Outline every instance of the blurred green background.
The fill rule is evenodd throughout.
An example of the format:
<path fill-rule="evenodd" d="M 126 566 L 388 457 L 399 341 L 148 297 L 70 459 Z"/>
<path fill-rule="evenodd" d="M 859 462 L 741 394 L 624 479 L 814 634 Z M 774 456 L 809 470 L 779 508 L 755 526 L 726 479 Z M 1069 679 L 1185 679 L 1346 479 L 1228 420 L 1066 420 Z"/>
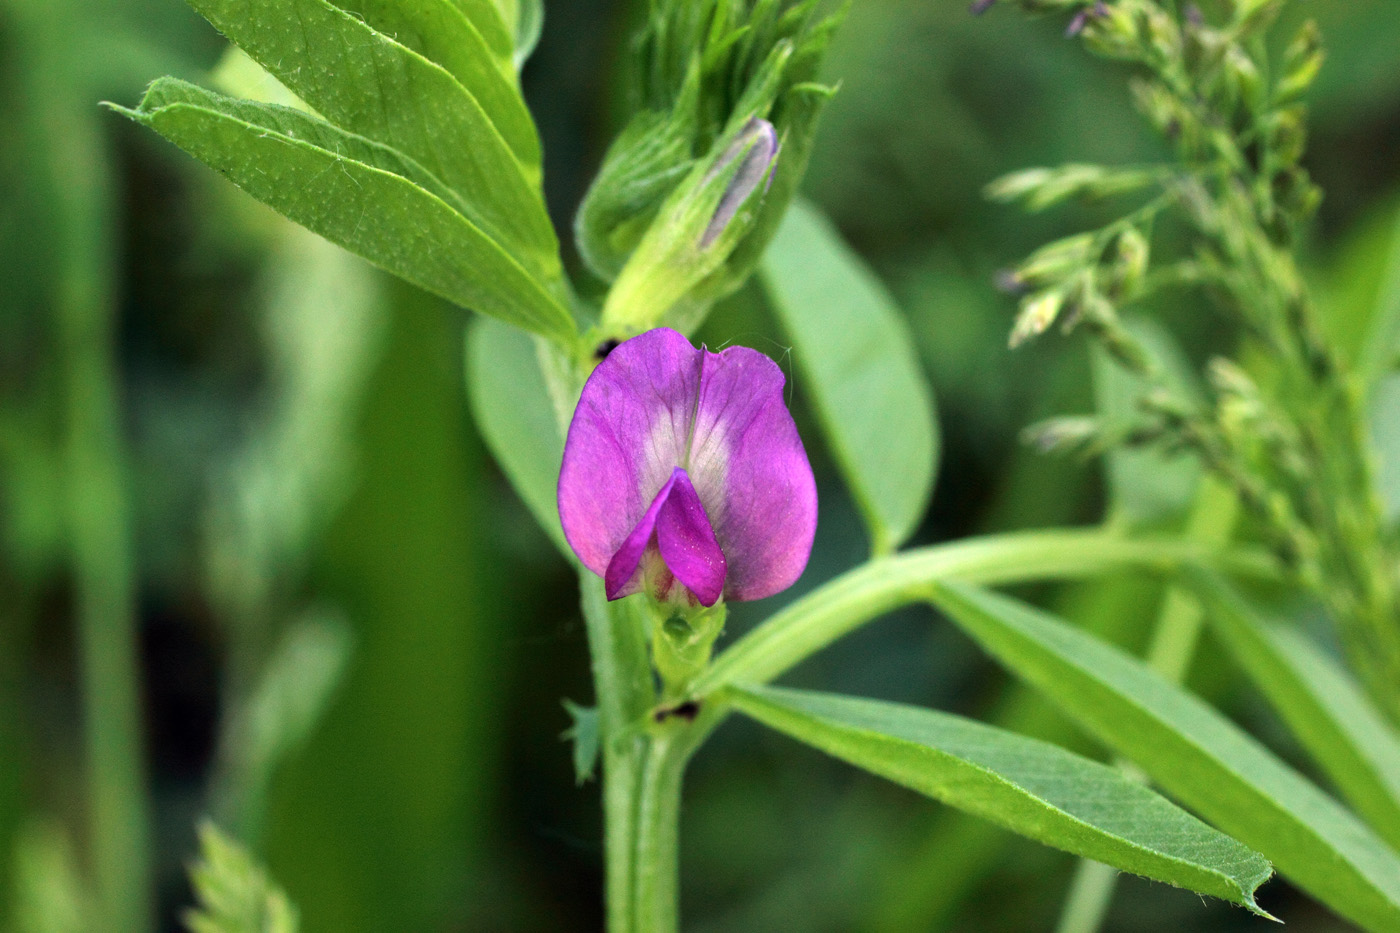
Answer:
<path fill-rule="evenodd" d="M 113 713 L 80 688 L 96 669 L 125 663 L 105 636 L 131 625 L 138 651 L 142 786 L 147 790 L 160 929 L 177 930 L 198 818 L 208 814 L 249 843 L 300 907 L 306 931 L 597 930 L 602 921 L 597 785 L 575 786 L 561 698 L 590 701 L 586 647 L 571 574 L 488 460 L 468 410 L 462 381 L 463 312 L 397 283 L 265 210 L 157 137 L 98 107 L 99 99 L 132 104 L 147 81 L 164 72 L 206 82 L 226 51 L 222 39 L 177 0 L 0 0 L 0 929 L 60 930 L 64 904 L 80 903 L 102 849 L 89 833 L 86 723 Z M 1144 162 L 1164 155 L 1128 106 L 1122 70 L 1089 58 L 1056 20 L 1029 20 L 1004 4 L 974 19 L 960 0 L 857 0 L 830 54 L 826 77 L 842 85 L 825 118 L 805 188 L 890 286 L 909 318 L 940 403 L 945 459 L 918 544 L 996 529 L 1093 522 L 1121 504 L 1098 464 L 1044 458 L 1020 446 L 1017 432 L 1037 418 L 1092 406 L 1090 355 L 1078 337 L 1005 349 L 1014 303 L 992 287 L 996 270 L 1113 209 L 1087 205 L 1033 218 L 983 200 L 982 186 L 1012 168 L 1069 161 Z M 951 812 L 737 721 L 723 729 L 693 765 L 682 822 L 685 918 L 695 931 L 1052 930 L 1073 860 Z M 1317 290 L 1337 307 L 1374 297 L 1395 237 L 1400 178 L 1400 4 L 1392 0 L 1298 0 L 1286 18 L 1317 17 L 1331 55 L 1312 96 L 1311 169 L 1328 194 L 1305 254 Z M 548 198 L 563 232 L 622 114 L 629 28 L 643 0 L 549 2 L 544 39 L 524 75 L 545 143 Z M 952 629 L 917 611 L 882 621 L 805 664 L 788 681 L 972 713 L 1098 754 L 1046 708 L 1014 687 Z M 1181 891 L 1124 879 L 1106 930 L 1257 930 L 1261 920 Z M 864 533 L 822 450 L 811 444 L 823 509 L 812 566 L 794 592 L 734 612 L 733 631 L 864 557 Z M 1138 579 L 1031 593 L 1121 644 L 1139 646 L 1160 594 Z M 1297 762 L 1281 731 L 1206 643 L 1191 683 Z M 752 287 L 717 309 L 701 337 L 756 346 L 788 365 L 781 335 Z M 1233 336 L 1200 307 L 1162 305 L 1160 318 L 1197 359 Z M 1260 901 L 1296 929 L 1334 930 L 1336 922 L 1275 880 Z M 1169 505 L 1129 518 L 1170 526 Z M 793 405 L 806 421 L 800 380 Z"/>

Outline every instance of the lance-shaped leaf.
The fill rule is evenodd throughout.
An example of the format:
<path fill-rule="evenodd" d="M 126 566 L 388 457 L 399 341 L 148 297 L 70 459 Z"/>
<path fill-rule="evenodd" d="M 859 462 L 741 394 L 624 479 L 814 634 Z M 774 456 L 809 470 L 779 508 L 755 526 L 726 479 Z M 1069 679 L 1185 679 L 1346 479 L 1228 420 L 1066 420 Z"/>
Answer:
<path fill-rule="evenodd" d="M 171 79 L 156 81 L 137 110 L 114 109 L 153 129 L 266 204 L 300 224 L 410 282 L 461 305 L 543 335 L 568 340 L 576 333 L 570 314 L 535 277 L 457 209 L 458 199 L 420 165 L 402 154 L 288 108 L 238 101 Z"/>
<path fill-rule="evenodd" d="M 323 0 L 266 0 L 252 16 L 246 0 L 190 0 L 191 5 L 230 39 L 334 125 L 392 147 L 413 159 L 463 197 L 471 220 L 546 281 L 558 277 L 558 246 L 538 188 L 538 172 L 519 161 L 480 102 L 443 68 L 369 26 L 354 15 Z"/>
<path fill-rule="evenodd" d="M 1086 730 L 1142 768 L 1160 787 L 1226 832 L 1267 856 L 1282 874 L 1343 917 L 1374 931 L 1400 930 L 1400 857 L 1353 815 L 1204 702 L 1153 673 L 1139 661 L 1053 617 L 1011 599 L 957 584 L 933 583 L 929 589 L 932 602 L 1012 672 L 1043 692 Z"/>
<path fill-rule="evenodd" d="M 1349 803 L 1393 846 L 1400 848 L 1400 737 L 1368 699 L 1348 671 L 1300 632 L 1268 623 L 1257 616 L 1238 594 L 1218 578 L 1202 572 L 1189 574 L 1206 606 L 1211 624 L 1232 655 Z"/>
<path fill-rule="evenodd" d="M 557 482 L 563 454 L 563 433 L 556 418 L 538 358 L 536 343 L 528 336 L 486 319 L 475 321 L 468 334 L 467 379 L 473 415 L 497 463 L 538 524 L 567 558 L 572 556 L 563 535 L 557 504 Z"/>
<path fill-rule="evenodd" d="M 541 158 L 541 149 L 534 123 L 520 92 L 511 58 L 497 58 L 479 29 L 452 0 L 335 0 L 336 6 L 363 19 L 367 25 L 443 68 L 456 79 L 478 103 L 532 177 L 537 179 Z"/>
<path fill-rule="evenodd" d="M 1268 917 L 1255 903 L 1254 892 L 1273 872 L 1263 856 L 1205 824 L 1114 768 L 1083 758 L 1054 745 L 953 715 L 892 703 L 788 689 L 744 687 L 727 694 L 736 708 L 750 717 L 847 762 L 1038 841 L 1140 875 L 1227 900 Z"/>
<path fill-rule="evenodd" d="M 794 202 L 763 261 L 761 273 L 776 312 L 794 346 L 793 360 L 805 378 L 798 384 L 812 400 L 832 452 L 863 513 L 876 553 L 888 552 L 910 537 L 923 515 L 934 480 L 939 443 L 931 390 L 922 374 L 907 327 L 886 288 L 840 238 L 833 226 L 812 205 Z"/>

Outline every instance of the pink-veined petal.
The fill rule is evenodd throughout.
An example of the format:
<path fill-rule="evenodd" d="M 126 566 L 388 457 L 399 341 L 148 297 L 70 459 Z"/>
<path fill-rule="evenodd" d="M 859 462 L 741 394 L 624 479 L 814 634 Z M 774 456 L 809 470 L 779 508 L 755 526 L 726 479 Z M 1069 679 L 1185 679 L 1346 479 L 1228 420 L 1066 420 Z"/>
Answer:
<path fill-rule="evenodd" d="M 658 328 L 619 344 L 596 368 L 585 385 L 566 439 L 558 490 L 559 513 L 566 539 L 585 566 L 602 576 L 676 467 L 682 465 L 695 407 L 700 375 L 701 353 L 679 332 Z"/>
<path fill-rule="evenodd" d="M 676 579 L 691 591 L 702 606 L 709 607 L 716 603 L 724 591 L 727 563 L 702 503 L 685 470 L 676 467 L 671 482 L 668 496 L 657 517 L 656 532 L 660 556 Z"/>
<path fill-rule="evenodd" d="M 719 353 L 705 353 L 687 471 L 705 507 L 728 566 L 724 598 L 737 601 L 759 599 L 787 588 L 801 575 L 809 558 L 817 520 L 817 500 L 814 478 L 794 422 L 782 398 L 785 379 L 779 367 L 765 355 L 746 347 L 731 347 Z"/>
<path fill-rule="evenodd" d="M 640 519 L 608 562 L 604 575 L 606 597 L 610 600 L 617 599 L 639 591 L 643 583 L 643 573 L 642 560 L 656 530 L 658 518 L 662 512 L 675 483 L 674 474 L 662 487 Z"/>

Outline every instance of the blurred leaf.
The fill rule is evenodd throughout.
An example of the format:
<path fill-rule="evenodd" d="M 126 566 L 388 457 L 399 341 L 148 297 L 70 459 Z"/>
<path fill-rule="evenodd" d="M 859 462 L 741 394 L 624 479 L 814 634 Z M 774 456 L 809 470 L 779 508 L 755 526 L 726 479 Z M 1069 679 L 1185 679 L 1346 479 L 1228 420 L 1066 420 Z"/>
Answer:
<path fill-rule="evenodd" d="M 1375 446 L 1378 460 L 1378 490 L 1384 506 L 1387 519 L 1393 523 L 1400 518 L 1400 375 L 1394 375 L 1382 380 L 1376 389 L 1371 408 L 1371 425 L 1372 441 Z"/>
<path fill-rule="evenodd" d="M 352 625 L 356 649 L 335 696 L 305 747 L 277 770 L 266 820 L 268 860 L 280 881 L 297 894 L 307 933 L 478 928 L 471 919 L 491 907 L 468 895 L 465 885 L 494 871 L 485 844 L 486 823 L 499 794 L 499 731 L 505 721 L 500 675 L 520 634 L 503 627 L 519 617 L 501 597 L 517 582 L 488 543 L 489 468 L 462 397 L 461 328 L 435 299 L 397 283 L 388 283 L 390 322 L 384 351 L 364 388 L 353 429 L 356 485 L 322 537 L 311 572 L 318 602 L 340 608 Z"/>
<path fill-rule="evenodd" d="M 138 110 L 116 109 L 152 128 L 287 217 L 417 285 L 462 305 L 538 333 L 570 340 L 575 328 L 567 311 L 511 255 L 451 205 L 461 202 L 408 158 L 388 148 L 344 132 L 312 116 L 278 106 L 237 101 L 171 78 L 155 82 Z"/>
<path fill-rule="evenodd" d="M 90 930 L 91 910 L 79 873 L 71 841 L 62 826 L 56 822 L 35 820 L 22 828 L 15 840 L 14 865 L 15 874 L 13 916 L 0 915 L 0 921 L 12 922 L 15 933 L 86 933 Z"/>
<path fill-rule="evenodd" d="M 1359 360 L 1362 378 L 1371 386 L 1388 373 L 1393 372 L 1400 357 L 1400 212 L 1397 212 L 1390 232 L 1389 247 L 1368 329 Z"/>
<path fill-rule="evenodd" d="M 538 165 L 521 161 L 502 137 L 487 107 L 500 104 L 494 97 L 477 100 L 450 73 L 325 0 L 266 0 L 253 13 L 243 0 L 189 0 L 194 8 L 324 117 L 343 130 L 392 147 L 418 163 L 458 194 L 469 206 L 469 219 L 535 274 L 548 281 L 558 277 L 558 246 L 540 194 Z"/>
<path fill-rule="evenodd" d="M 231 653 L 252 655 L 233 659 L 232 664 L 262 664 L 267 626 L 286 615 L 286 607 L 274 605 L 279 585 L 298 577 L 316 540 L 349 491 L 354 471 L 352 420 L 369 375 L 382 350 L 387 315 L 383 306 L 383 278 L 359 258 L 294 224 L 278 220 L 275 247 L 266 261 L 262 287 L 266 295 L 264 322 L 269 374 L 267 404 L 237 455 L 216 465 L 206 523 L 207 585 L 230 631 Z"/>
<path fill-rule="evenodd" d="M 505 475 L 539 524 L 566 558 L 573 558 L 564 538 L 558 512 L 556 493 L 564 440 L 540 367 L 538 348 L 531 338 L 487 319 L 474 322 L 468 333 L 467 360 L 467 381 L 473 414 L 486 442 Z"/>
<path fill-rule="evenodd" d="M 600 751 L 599 715 L 596 707 L 583 706 L 566 699 L 562 703 L 572 719 L 572 726 L 562 734 L 562 738 L 571 741 L 573 745 L 573 759 L 576 783 L 581 785 L 594 778 Z"/>
<path fill-rule="evenodd" d="M 922 373 L 905 320 L 884 286 L 816 209 L 803 202 L 794 203 L 765 257 L 761 271 L 777 314 L 794 344 L 793 358 L 805 378 L 800 387 L 812 400 L 832 452 L 865 518 L 875 553 L 890 552 L 913 533 L 922 518 L 934 482 L 939 444 L 931 391 Z"/>
<path fill-rule="evenodd" d="M 227 786 L 218 790 L 230 796 L 220 803 L 230 808 L 255 835 L 259 831 L 268 787 L 279 764 L 304 743 L 316 726 L 341 680 L 352 651 L 352 635 L 346 623 L 334 613 L 308 613 L 289 627 L 271 656 L 245 706 L 232 715 L 223 758 L 232 771 Z"/>
<path fill-rule="evenodd" d="M 1080 725 L 1147 772 L 1163 789 L 1234 837 L 1265 854 L 1287 878 L 1340 915 L 1374 931 L 1400 928 L 1400 858 L 1361 822 L 1202 701 L 1157 676 L 1137 660 L 1022 603 L 962 585 L 932 583 L 931 601 L 1007 668 L 1047 695 Z"/>
<path fill-rule="evenodd" d="M 1216 831 L 1113 768 L 1073 754 L 1053 745 L 956 716 L 909 706 L 827 694 L 771 688 L 737 688 L 729 695 L 737 709 L 765 724 L 854 765 L 1044 843 L 1134 873 L 1230 901 L 1266 917 L 1254 902 L 1253 892 L 1273 874 L 1267 860 L 1245 846 Z"/>
<path fill-rule="evenodd" d="M 199 907 L 185 913 L 184 920 L 191 933 L 296 933 L 299 925 L 296 912 L 283 892 L 267 878 L 266 874 L 237 843 L 225 836 L 210 822 L 200 826 L 201 859 L 189 871 Z"/>
<path fill-rule="evenodd" d="M 516 7 L 515 46 L 514 60 L 517 69 L 521 68 L 526 60 L 532 55 L 538 43 L 543 31 L 545 15 L 544 0 L 515 0 Z"/>
<path fill-rule="evenodd" d="M 1296 629 L 1268 624 L 1258 617 L 1236 592 L 1214 576 L 1192 575 L 1214 629 L 1239 664 L 1351 805 L 1392 847 L 1400 847 L 1400 737 L 1371 703 L 1349 672 Z"/>

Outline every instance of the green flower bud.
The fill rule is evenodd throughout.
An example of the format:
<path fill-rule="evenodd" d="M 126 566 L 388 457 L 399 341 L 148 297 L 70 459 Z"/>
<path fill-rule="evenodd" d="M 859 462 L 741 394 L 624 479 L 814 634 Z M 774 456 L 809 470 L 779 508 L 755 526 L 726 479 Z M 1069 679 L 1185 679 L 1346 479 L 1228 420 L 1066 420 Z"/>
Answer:
<path fill-rule="evenodd" d="M 609 299 L 605 319 L 628 329 L 645 329 L 663 319 L 688 330 L 715 299 L 739 286 L 751 272 L 798 186 L 821 109 L 833 90 L 813 82 L 834 29 L 844 15 L 846 3 L 824 17 L 816 16 L 817 0 L 652 0 L 647 24 L 637 44 L 636 65 L 638 93 L 634 115 L 612 146 L 576 217 L 575 230 L 581 256 L 595 275 L 622 288 Z M 755 120 L 762 123 L 771 149 L 752 148 Z M 762 179 L 763 197 L 754 196 L 756 179 Z M 782 158 L 776 159 L 777 140 L 782 142 Z M 680 263 L 668 271 L 657 263 Z"/>
<path fill-rule="evenodd" d="M 1291 103 L 1302 97 L 1314 81 L 1322 66 L 1325 56 L 1321 46 L 1321 38 L 1316 22 L 1309 20 L 1302 27 L 1286 49 L 1282 65 L 1282 76 L 1274 91 L 1274 102 L 1279 105 Z"/>

